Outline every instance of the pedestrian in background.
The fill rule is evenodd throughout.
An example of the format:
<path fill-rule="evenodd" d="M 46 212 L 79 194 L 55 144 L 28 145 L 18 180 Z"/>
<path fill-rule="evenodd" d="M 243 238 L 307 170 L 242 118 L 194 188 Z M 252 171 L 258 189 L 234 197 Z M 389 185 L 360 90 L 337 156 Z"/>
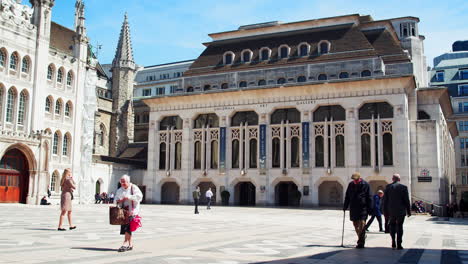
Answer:
<path fill-rule="evenodd" d="M 211 188 L 210 188 L 206 191 L 205 195 L 207 200 L 207 209 L 209 210 L 211 209 L 210 204 L 211 206 L 211 200 L 213 195 L 213 191 L 212 193 Z"/>
<path fill-rule="evenodd" d="M 369 184 L 361 178 L 360 172 L 354 172 L 351 177 L 353 181 L 349 183 L 346 192 L 345 200 L 343 210 L 346 211 L 349 205 L 350 211 L 350 219 L 353 223 L 356 233 L 358 237 L 356 248 L 365 248 L 366 229 L 365 228 L 368 215 L 372 214 L 372 198 Z"/>
<path fill-rule="evenodd" d="M 115 195 L 115 200 L 117 205 L 129 211 L 129 223 L 121 226 L 120 234 L 125 236 L 124 241 L 122 245 L 118 250 L 118 252 L 122 252 L 129 251 L 133 249 L 132 233 L 131 229 L 130 224 L 134 217 L 138 216 L 140 212 L 140 203 L 143 199 L 143 195 L 140 189 L 136 185 L 131 183 L 129 175 L 123 175 L 120 180 L 121 187 L 117 191 Z"/>
<path fill-rule="evenodd" d="M 382 219 L 381 204 L 381 200 L 384 195 L 384 192 L 381 190 L 379 190 L 375 196 L 374 194 L 373 201 L 373 208 L 372 215 L 370 219 L 366 225 L 366 229 L 367 233 L 369 230 L 368 230 L 376 217 L 379 225 L 379 232 L 384 232 L 384 230 L 382 227 Z"/>
<path fill-rule="evenodd" d="M 69 226 L 69 229 L 72 230 L 77 227 L 72 225 L 72 208 L 73 192 L 76 188 L 76 186 L 72 176 L 71 169 L 67 168 L 63 172 L 60 184 L 62 192 L 61 195 L 61 212 L 59 220 L 58 231 L 64 231 L 67 229 L 62 228 L 63 221 L 63 217 L 67 214 Z"/>
<path fill-rule="evenodd" d="M 197 186 L 196 190 L 193 191 L 193 196 L 195 207 L 195 212 L 193 213 L 198 214 L 199 214 L 198 207 L 200 197 L 201 195 L 199 186 L 198 188 Z"/>
<path fill-rule="evenodd" d="M 402 245 L 403 227 L 405 216 L 411 216 L 411 210 L 408 190 L 407 186 L 400 183 L 400 174 L 394 174 L 392 179 L 393 183 L 386 186 L 384 201 L 384 213 L 389 215 L 389 219 L 390 233 L 392 241 L 392 249 L 396 249 L 401 250 L 403 249 Z"/>

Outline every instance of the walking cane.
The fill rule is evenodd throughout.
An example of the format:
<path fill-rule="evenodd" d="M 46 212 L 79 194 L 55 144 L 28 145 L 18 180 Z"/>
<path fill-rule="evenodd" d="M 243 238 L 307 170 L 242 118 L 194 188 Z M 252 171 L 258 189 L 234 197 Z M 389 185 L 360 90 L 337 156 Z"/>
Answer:
<path fill-rule="evenodd" d="M 344 247 L 343 240 L 344 242 L 344 232 L 345 220 L 345 216 L 346 212 L 344 209 L 343 213 L 344 211 L 343 219 L 342 234 L 342 238 L 341 247 Z"/>

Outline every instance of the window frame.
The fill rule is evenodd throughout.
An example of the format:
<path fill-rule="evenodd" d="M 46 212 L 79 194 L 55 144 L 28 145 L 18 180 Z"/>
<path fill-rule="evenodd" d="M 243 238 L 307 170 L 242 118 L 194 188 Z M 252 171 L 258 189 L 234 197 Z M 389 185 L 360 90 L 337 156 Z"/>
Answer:
<path fill-rule="evenodd" d="M 283 44 L 278 47 L 278 59 L 282 60 L 283 59 L 288 59 L 290 56 L 291 49 L 287 44 Z M 283 57 L 282 51 L 284 47 L 285 49 L 286 47 L 286 56 Z"/>
<path fill-rule="evenodd" d="M 231 51 L 228 51 L 223 54 L 223 65 L 233 65 L 235 60 L 235 53 Z M 230 63 L 227 63 L 227 58 L 226 60 L 227 56 L 226 58 L 227 55 L 231 55 L 231 59 Z"/>
<path fill-rule="evenodd" d="M 244 63 L 251 63 L 253 58 L 253 54 L 252 50 L 248 49 L 246 49 L 242 51 L 241 54 L 241 61 Z M 248 53 L 249 55 L 249 60 L 247 61 L 245 60 L 244 55 L 245 54 Z"/>
<path fill-rule="evenodd" d="M 309 55 L 310 53 L 310 44 L 309 44 L 306 42 L 301 42 L 298 46 L 298 57 L 305 57 Z M 305 46 L 306 46 L 306 53 L 304 54 L 302 54 L 302 47 Z"/>
<path fill-rule="evenodd" d="M 266 47 L 262 47 L 259 52 L 259 55 L 260 61 L 266 61 L 270 60 L 272 51 L 270 48 Z M 263 51 L 267 50 L 265 51 L 267 51 L 267 57 L 265 60 L 263 56 Z"/>
<path fill-rule="evenodd" d="M 331 49 L 331 43 L 327 40 L 321 40 L 317 45 L 318 50 L 318 54 L 320 55 L 329 54 Z M 325 44 L 327 45 L 327 49 L 325 53 L 322 49 L 322 45 Z"/>

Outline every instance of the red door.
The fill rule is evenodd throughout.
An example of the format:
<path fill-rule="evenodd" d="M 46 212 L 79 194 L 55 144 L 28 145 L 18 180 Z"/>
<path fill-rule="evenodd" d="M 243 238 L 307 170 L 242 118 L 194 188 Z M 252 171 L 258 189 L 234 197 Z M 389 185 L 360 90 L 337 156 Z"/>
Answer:
<path fill-rule="evenodd" d="M 4 155 L 0 161 L 0 203 L 11 203 L 26 202 L 26 198 L 28 185 L 28 175 L 27 164 L 24 156 L 21 151 L 14 149 L 9 151 Z"/>

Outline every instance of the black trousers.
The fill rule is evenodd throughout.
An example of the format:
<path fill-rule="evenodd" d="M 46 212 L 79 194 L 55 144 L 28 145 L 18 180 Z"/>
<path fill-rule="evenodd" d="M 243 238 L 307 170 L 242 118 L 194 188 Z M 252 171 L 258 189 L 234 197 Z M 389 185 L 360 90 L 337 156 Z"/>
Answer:
<path fill-rule="evenodd" d="M 207 209 L 210 209 L 211 201 L 211 197 L 206 197 L 207 201 Z"/>
<path fill-rule="evenodd" d="M 400 246 L 401 246 L 402 242 L 403 230 L 403 225 L 405 218 L 405 216 L 390 216 L 389 223 L 390 230 L 390 234 L 392 239 L 392 243 L 394 243 L 395 242 L 395 238 L 396 236 L 396 244 Z"/>
<path fill-rule="evenodd" d="M 194 199 L 195 207 L 195 214 L 196 214 L 200 213 L 198 211 L 199 199 Z"/>
<path fill-rule="evenodd" d="M 379 224 L 379 231 L 383 231 L 382 224 L 382 217 L 380 216 L 372 215 L 372 216 L 366 225 L 366 229 L 368 229 L 370 227 L 373 222 L 376 217 Z"/>

